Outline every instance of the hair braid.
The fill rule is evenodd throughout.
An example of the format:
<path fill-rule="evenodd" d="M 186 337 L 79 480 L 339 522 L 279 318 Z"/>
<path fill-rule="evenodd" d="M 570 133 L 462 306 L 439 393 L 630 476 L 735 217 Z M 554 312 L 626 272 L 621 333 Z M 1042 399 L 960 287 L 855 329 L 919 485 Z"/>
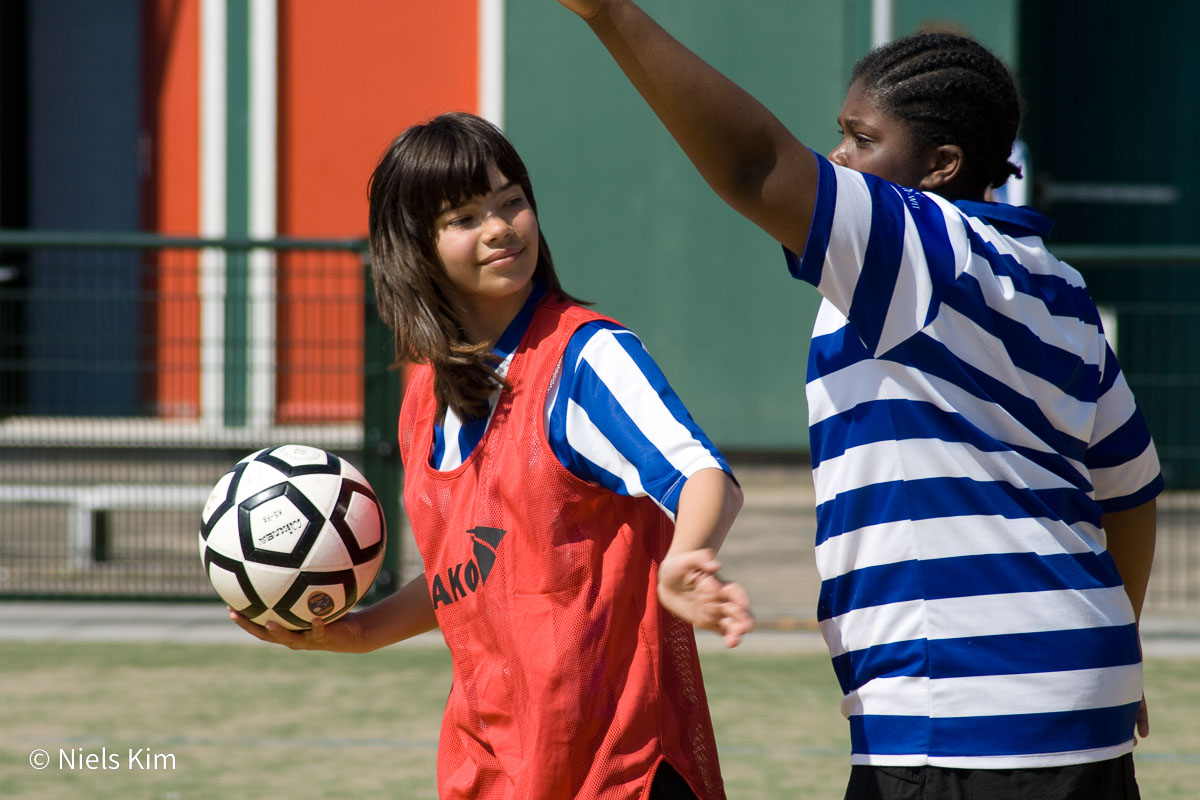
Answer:
<path fill-rule="evenodd" d="M 950 33 L 923 33 L 902 38 L 874 50 L 856 63 L 851 80 L 861 82 L 865 91 L 874 97 L 881 109 L 908 124 L 918 148 L 954 143 L 963 149 L 969 188 L 980 191 L 1003 184 L 1011 175 L 1020 175 L 1020 167 L 1008 161 L 1020 122 L 1021 103 L 1013 78 L 1002 62 L 986 48 L 970 38 Z"/>

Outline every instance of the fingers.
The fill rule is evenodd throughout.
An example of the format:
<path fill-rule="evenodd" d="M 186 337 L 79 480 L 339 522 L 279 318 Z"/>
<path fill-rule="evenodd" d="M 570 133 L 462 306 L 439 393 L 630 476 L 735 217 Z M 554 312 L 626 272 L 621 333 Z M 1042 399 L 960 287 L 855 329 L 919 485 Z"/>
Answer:
<path fill-rule="evenodd" d="M 318 618 L 314 621 L 313 637 L 311 642 L 307 639 L 306 634 L 311 632 L 290 631 L 272 620 L 261 625 L 248 619 L 231 608 L 227 606 L 230 618 L 241 628 L 259 640 L 270 643 L 283 645 L 292 649 L 312 649 L 316 645 L 323 644 L 326 637 L 323 621 Z M 318 639 L 316 631 L 319 625 L 320 630 Z"/>
<path fill-rule="evenodd" d="M 659 581 L 681 589 L 692 589 L 703 584 L 706 578 L 715 577 L 721 566 L 720 562 L 716 561 L 712 550 L 705 549 L 671 555 L 663 559 L 660 565 Z"/>
<path fill-rule="evenodd" d="M 721 595 L 724 600 L 721 606 L 721 615 L 717 631 L 723 637 L 726 647 L 731 648 L 740 644 L 742 637 L 752 631 L 756 624 L 750 609 L 750 598 L 744 587 L 735 583 L 727 583 L 722 588 Z"/>
<path fill-rule="evenodd" d="M 227 607 L 230 619 L 239 627 L 251 635 L 260 640 L 270 642 L 274 641 L 265 628 L 249 620 L 230 607 Z"/>
<path fill-rule="evenodd" d="M 1143 694 L 1136 723 L 1137 734 L 1141 738 L 1147 738 L 1150 732 L 1148 712 L 1148 708 Z"/>
<path fill-rule="evenodd" d="M 743 636 L 753 630 L 755 623 L 750 610 L 750 599 L 747 591 L 739 584 L 726 581 L 716 573 L 720 566 L 709 552 L 685 554 L 664 560 L 659 585 L 659 599 L 666 609 L 695 627 L 716 633 L 722 637 L 726 646 L 732 648 L 739 644 Z"/>

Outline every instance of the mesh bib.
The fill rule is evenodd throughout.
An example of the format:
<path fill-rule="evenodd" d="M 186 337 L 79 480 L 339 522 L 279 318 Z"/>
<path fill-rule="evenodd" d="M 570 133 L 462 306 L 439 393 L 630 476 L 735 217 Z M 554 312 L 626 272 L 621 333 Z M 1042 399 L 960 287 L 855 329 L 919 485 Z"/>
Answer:
<path fill-rule="evenodd" d="M 724 795 L 692 628 L 660 607 L 656 595 L 657 567 L 670 542 L 674 526 L 650 499 L 623 497 L 577 478 L 558 462 L 544 434 L 543 411 L 549 386 L 570 337 L 581 324 L 603 317 L 573 304 L 548 299 L 539 306 L 507 372 L 512 389 L 502 392 L 484 438 L 459 468 L 441 473 L 428 465 L 435 411 L 430 367 L 415 370 L 401 411 L 400 440 L 406 473 L 404 497 L 441 630 L 452 653 L 453 679 L 437 751 L 439 795 L 444 800 L 623 800 L 646 797 L 657 764 L 664 758 L 686 779 L 701 800 L 720 800 Z"/>

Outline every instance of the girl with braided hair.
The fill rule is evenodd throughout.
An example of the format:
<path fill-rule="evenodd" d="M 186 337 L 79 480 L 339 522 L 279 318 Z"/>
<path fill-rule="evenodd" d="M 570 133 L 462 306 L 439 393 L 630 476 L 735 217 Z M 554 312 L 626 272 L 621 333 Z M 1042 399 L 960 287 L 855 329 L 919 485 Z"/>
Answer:
<path fill-rule="evenodd" d="M 1154 549 L 1155 499 L 1164 486 L 1150 433 L 1101 329 L 1100 318 L 1078 272 L 1054 257 L 1044 243 L 1053 223 L 1030 208 L 985 202 L 985 196 L 1017 170 L 1008 160 L 1021 117 L 1019 95 L 1005 66 L 980 44 L 954 34 L 920 34 L 880 47 L 858 63 L 838 118 L 842 139 L 826 158 L 799 142 L 770 111 L 675 40 L 631 0 L 558 0 L 583 18 L 717 194 L 782 244 L 790 275 L 814 286 L 823 298 L 810 345 L 807 392 L 817 517 L 816 559 L 822 582 L 817 614 L 844 697 L 852 753 L 847 798 L 1137 798 L 1131 755 L 1137 734 L 1147 735 L 1138 625 Z"/>

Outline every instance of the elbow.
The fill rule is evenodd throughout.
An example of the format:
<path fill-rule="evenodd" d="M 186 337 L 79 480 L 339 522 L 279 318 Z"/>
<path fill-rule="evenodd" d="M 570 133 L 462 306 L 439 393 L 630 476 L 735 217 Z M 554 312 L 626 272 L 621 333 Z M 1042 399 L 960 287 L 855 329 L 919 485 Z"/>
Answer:
<path fill-rule="evenodd" d="M 726 475 L 725 505 L 730 518 L 735 517 L 742 510 L 744 503 L 744 494 L 740 484 L 730 475 Z"/>

